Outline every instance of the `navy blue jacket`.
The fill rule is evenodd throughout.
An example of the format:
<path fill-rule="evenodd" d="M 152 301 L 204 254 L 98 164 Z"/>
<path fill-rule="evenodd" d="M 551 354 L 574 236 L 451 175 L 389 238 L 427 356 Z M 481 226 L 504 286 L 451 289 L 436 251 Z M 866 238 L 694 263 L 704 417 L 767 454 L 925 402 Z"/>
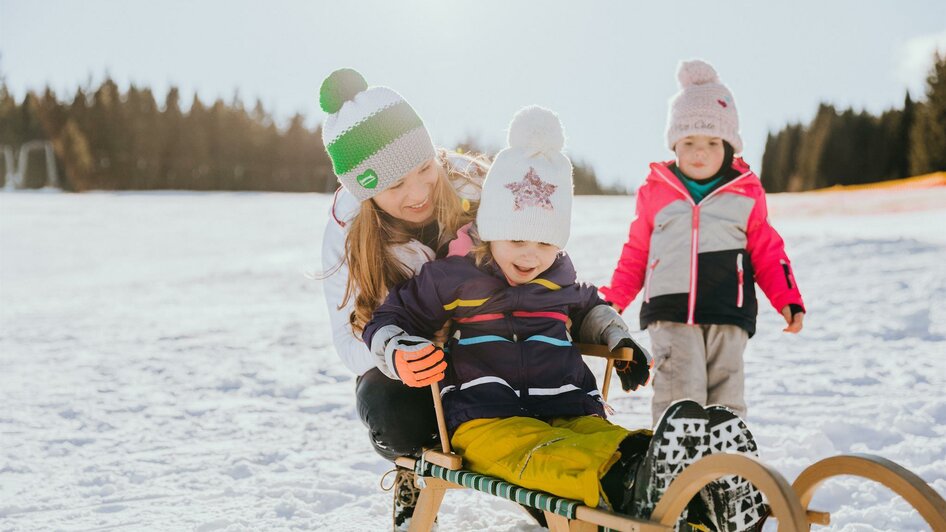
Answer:
<path fill-rule="evenodd" d="M 395 325 L 410 335 L 430 338 L 449 319 L 453 320 L 452 336 L 445 347 L 448 368 L 441 389 L 447 426 L 451 432 L 464 422 L 475 419 L 523 416 L 544 419 L 590 415 L 606 416 L 594 376 L 571 341 L 571 335 L 566 326 L 566 319 L 572 319 L 572 331 L 579 331 L 584 317 L 594 306 L 606 304 L 592 285 L 576 283 L 576 273 L 568 256 L 562 253 L 548 270 L 530 283 L 511 287 L 499 268 L 493 263 L 477 268 L 471 256 L 453 256 L 426 264 L 417 275 L 391 290 L 385 302 L 377 308 L 364 330 L 363 339 L 371 347 L 374 334 L 384 326 Z"/>

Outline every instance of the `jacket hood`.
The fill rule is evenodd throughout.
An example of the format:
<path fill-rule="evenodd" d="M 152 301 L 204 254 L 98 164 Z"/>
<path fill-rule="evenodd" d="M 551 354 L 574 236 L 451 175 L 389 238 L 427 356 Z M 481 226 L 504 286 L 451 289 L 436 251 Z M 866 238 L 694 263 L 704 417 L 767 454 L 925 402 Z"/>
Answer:
<path fill-rule="evenodd" d="M 347 224 L 356 216 L 360 208 L 360 202 L 349 192 L 345 188 L 340 186 L 335 193 L 330 211 L 333 221 L 343 228 L 346 228 Z"/>

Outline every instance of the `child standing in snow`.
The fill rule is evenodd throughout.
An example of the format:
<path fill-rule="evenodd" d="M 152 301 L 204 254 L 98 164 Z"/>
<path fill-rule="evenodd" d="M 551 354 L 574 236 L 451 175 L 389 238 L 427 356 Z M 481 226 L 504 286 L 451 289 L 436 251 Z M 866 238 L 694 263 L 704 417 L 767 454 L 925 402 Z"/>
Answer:
<path fill-rule="evenodd" d="M 648 517 L 674 475 L 715 448 L 726 451 L 752 438 L 743 424 L 738 438 L 716 441 L 725 431 L 714 431 L 708 413 L 692 400 L 671 404 L 655 431 L 630 431 L 606 421 L 605 406 L 594 377 L 571 340 L 635 349 L 634 362 L 620 374 L 625 389 L 635 389 L 649 380 L 650 356 L 633 342 L 622 319 L 597 293 L 596 287 L 578 283 L 569 257 L 562 251 L 570 233 L 572 193 L 572 165 L 562 152 L 565 138 L 557 116 L 545 109 L 530 106 L 517 114 L 509 127 L 509 147 L 498 154 L 484 182 L 475 228 L 469 226 L 451 245 L 450 257 L 426 264 L 416 276 L 391 290 L 364 330 L 363 337 L 386 374 L 417 388 L 444 380 L 441 394 L 452 445 L 470 470 L 596 506 L 601 504 L 635 516 Z M 694 521 L 726 524 L 751 514 L 752 523 L 761 515 L 761 497 L 752 490 L 744 491 L 738 501 L 728 485 L 713 483 L 696 499 L 710 507 L 689 517 Z M 453 320 L 454 330 L 443 351 L 428 340 L 448 320 Z M 723 423 L 739 422 L 735 416 L 727 412 Z"/>
<path fill-rule="evenodd" d="M 800 333 L 805 310 L 782 239 L 768 221 L 765 194 L 759 179 L 738 155 L 742 150 L 736 107 L 731 92 L 721 82 L 712 66 L 700 60 L 683 62 L 677 71 L 682 90 L 671 99 L 667 130 L 667 145 L 676 155 L 675 160 L 650 164 L 651 172 L 637 194 L 636 216 L 609 286 L 600 289 L 609 303 L 622 310 L 643 290 L 640 322 L 649 332 L 655 359 L 654 392 L 652 411 L 654 422 L 667 406 L 678 399 L 689 398 L 701 404 L 722 404 L 745 417 L 743 354 L 747 341 L 755 332 L 757 307 L 754 285 L 756 281 L 787 324 L 784 332 Z"/>

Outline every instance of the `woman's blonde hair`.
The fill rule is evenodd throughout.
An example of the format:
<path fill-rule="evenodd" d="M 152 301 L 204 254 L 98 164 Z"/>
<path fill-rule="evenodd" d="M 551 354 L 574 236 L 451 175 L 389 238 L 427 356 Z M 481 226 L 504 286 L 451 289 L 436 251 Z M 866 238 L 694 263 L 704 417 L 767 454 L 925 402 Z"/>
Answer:
<path fill-rule="evenodd" d="M 354 333 L 359 336 L 375 310 L 383 301 L 391 287 L 413 276 L 413 271 L 396 257 L 392 247 L 411 241 L 412 233 L 408 226 L 379 208 L 371 199 L 361 202 L 360 210 L 351 223 L 345 242 L 345 257 L 349 270 L 344 298 L 339 308 L 344 307 L 354 297 L 354 309 L 349 319 Z M 453 238 L 459 228 L 475 219 L 477 206 L 460 198 L 453 183 L 459 181 L 461 186 L 477 186 L 488 167 L 488 160 L 481 156 L 465 156 L 464 168 L 458 169 L 449 164 L 447 152 L 441 149 L 436 159 L 439 177 L 434 189 L 435 218 L 439 227 L 437 247 L 444 245 Z"/>

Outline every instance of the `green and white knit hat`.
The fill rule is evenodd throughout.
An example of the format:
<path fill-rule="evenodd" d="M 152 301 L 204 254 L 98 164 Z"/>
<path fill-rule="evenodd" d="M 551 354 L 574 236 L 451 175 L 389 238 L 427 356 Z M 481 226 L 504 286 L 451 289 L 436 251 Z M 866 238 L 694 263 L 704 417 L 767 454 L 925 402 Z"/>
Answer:
<path fill-rule="evenodd" d="M 342 185 L 361 202 L 382 192 L 418 165 L 434 157 L 436 152 L 429 134 L 421 119 L 410 105 L 396 92 L 386 87 L 377 86 L 369 88 L 365 80 L 356 70 L 342 69 L 333 72 L 323 81 L 320 91 L 320 107 L 328 114 L 322 128 L 323 143 L 332 161 L 335 173 Z"/>

